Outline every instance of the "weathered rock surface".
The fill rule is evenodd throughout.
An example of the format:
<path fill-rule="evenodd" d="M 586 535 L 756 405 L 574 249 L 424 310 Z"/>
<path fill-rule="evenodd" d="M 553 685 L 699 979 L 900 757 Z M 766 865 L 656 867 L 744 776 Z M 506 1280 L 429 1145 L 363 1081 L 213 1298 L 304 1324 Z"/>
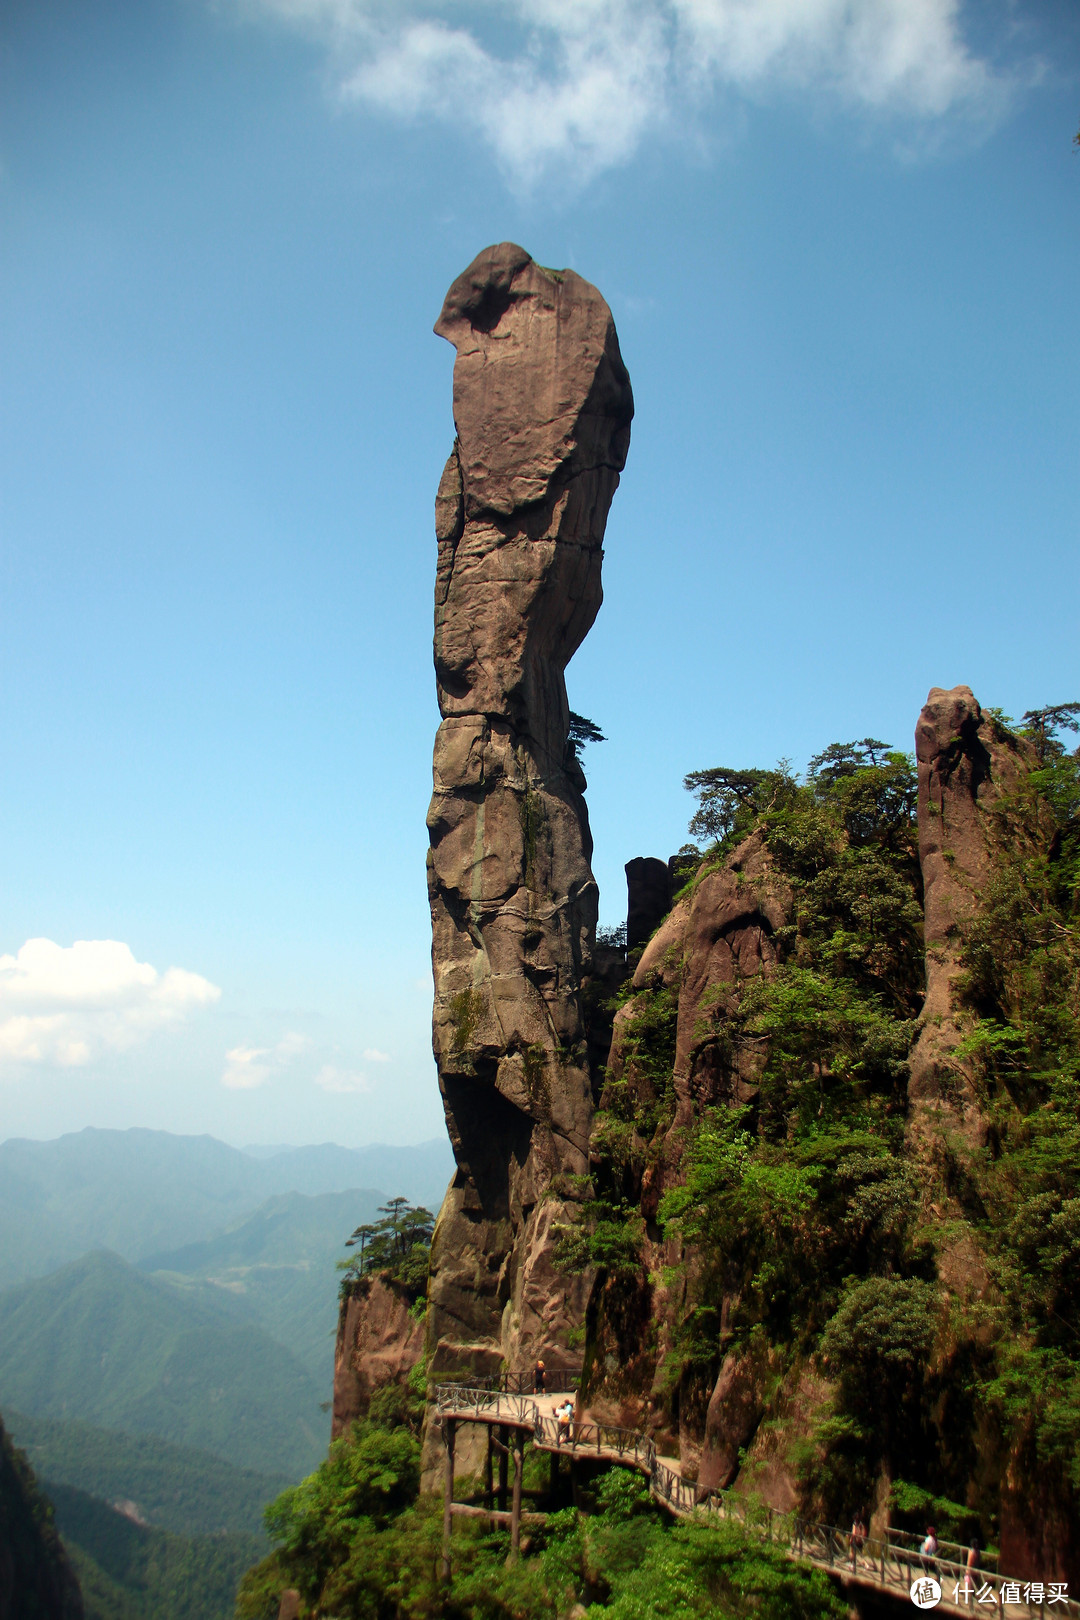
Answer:
<path fill-rule="evenodd" d="M 756 1084 L 760 1056 L 744 1048 L 732 1056 L 718 1037 L 718 1024 L 737 1004 L 740 984 L 775 965 L 774 933 L 787 919 L 791 901 L 788 888 L 772 869 L 761 832 L 755 832 L 676 906 L 646 946 L 633 976 L 633 987 L 640 991 L 659 985 L 678 994 L 678 1016 L 673 1080 L 677 1106 L 672 1132 L 681 1131 L 703 1106 L 723 1100 L 746 1100 Z M 618 1077 L 624 1064 L 623 1033 L 636 1014 L 635 1002 L 629 1001 L 616 1017 L 609 1068 Z"/>
<path fill-rule="evenodd" d="M 607 511 L 626 455 L 633 404 L 611 316 L 600 294 L 572 271 L 548 272 L 512 243 L 481 253 L 448 293 L 435 330 L 455 344 L 454 411 L 458 437 L 438 490 L 435 661 L 442 724 L 436 738 L 429 863 L 435 989 L 433 1044 L 457 1170 L 439 1217 L 433 1243 L 428 1328 L 431 1373 L 522 1368 L 537 1354 L 568 1364 L 570 1333 L 581 1324 L 588 1280 L 555 1272 L 551 1250 L 586 1169 L 592 1101 L 582 993 L 590 971 L 597 901 L 581 769 L 567 745 L 569 717 L 563 670 L 595 618 L 601 599 L 600 568 Z"/>
<path fill-rule="evenodd" d="M 659 1421 L 670 1398 L 661 1372 L 684 1313 L 693 1258 L 653 1225 L 662 1194 L 678 1182 L 687 1129 L 706 1107 L 721 1101 L 749 1101 L 755 1094 L 764 1053 L 755 1043 L 732 1044 L 725 1036 L 725 1021 L 738 1006 L 742 985 L 777 963 L 776 932 L 790 919 L 791 891 L 772 865 L 761 832 L 755 832 L 678 902 L 647 944 L 633 975 L 634 995 L 616 1013 L 607 1072 L 611 1089 L 601 1101 L 610 1108 L 616 1089 L 625 1084 L 640 1115 L 658 1100 L 650 1065 L 637 1061 L 635 1024 L 658 992 L 667 997 L 675 1015 L 672 1086 L 676 1108 L 651 1143 L 635 1139 L 635 1152 L 643 1165 L 638 1204 L 646 1222 L 642 1276 L 636 1288 L 609 1280 L 593 1294 L 590 1313 L 592 1344 L 587 1368 L 590 1402 L 641 1402 L 646 1421 Z M 682 1457 L 692 1464 L 700 1454 L 707 1472 L 727 1472 L 730 1447 L 722 1438 L 715 1409 L 711 1432 L 706 1407 L 709 1392 L 688 1386 L 679 1393 L 679 1441 Z M 756 1417 L 734 1446 L 734 1459 L 756 1424 Z"/>
<path fill-rule="evenodd" d="M 978 913 L 1002 833 L 993 816 L 1003 797 L 1013 792 L 1036 761 L 1031 747 L 1015 738 L 983 711 L 968 686 L 949 689 L 932 688 L 917 724 L 919 854 L 924 888 L 926 962 L 926 994 L 921 1031 L 911 1057 L 908 1095 L 919 1130 L 931 1115 L 958 1127 L 971 1142 L 981 1141 L 984 1127 L 967 1066 L 955 1056 L 962 1037 L 957 987 L 964 926 Z"/>
<path fill-rule="evenodd" d="M 410 1315 L 408 1301 L 393 1284 L 371 1273 L 357 1283 L 341 1306 L 335 1350 L 335 1365 L 332 1414 L 332 1440 L 348 1430 L 352 1423 L 366 1415 L 373 1393 L 389 1383 L 404 1383 L 424 1352 L 424 1332 L 422 1324 Z"/>
<path fill-rule="evenodd" d="M 698 1472 L 698 1485 L 703 1490 L 726 1489 L 738 1472 L 740 1451 L 754 1435 L 763 1414 L 763 1376 L 762 1357 L 746 1352 L 729 1352 L 724 1359 L 708 1403 L 704 1439 Z"/>

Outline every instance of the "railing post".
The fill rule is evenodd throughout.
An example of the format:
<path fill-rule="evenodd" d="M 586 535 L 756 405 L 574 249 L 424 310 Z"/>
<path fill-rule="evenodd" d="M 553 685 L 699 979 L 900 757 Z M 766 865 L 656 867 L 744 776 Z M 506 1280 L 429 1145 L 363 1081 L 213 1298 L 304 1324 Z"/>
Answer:
<path fill-rule="evenodd" d="M 441 1571 L 443 1579 L 448 1585 L 451 1579 L 452 1509 L 454 1485 L 454 1455 L 456 1422 L 452 1419 L 447 1419 L 444 1424 L 444 1444 L 445 1448 L 444 1471 L 444 1502 L 443 1525 L 442 1562 Z"/>

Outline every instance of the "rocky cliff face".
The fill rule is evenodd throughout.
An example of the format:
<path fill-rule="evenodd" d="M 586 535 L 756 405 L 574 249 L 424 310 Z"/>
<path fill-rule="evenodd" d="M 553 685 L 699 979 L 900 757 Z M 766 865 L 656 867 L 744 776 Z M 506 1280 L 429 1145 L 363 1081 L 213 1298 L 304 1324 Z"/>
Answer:
<path fill-rule="evenodd" d="M 6 1620 L 83 1620 L 83 1605 L 77 1580 L 52 1521 L 52 1509 L 39 1492 L 32 1472 L 23 1454 L 15 1449 L 0 1423 L 0 1615 Z"/>
<path fill-rule="evenodd" d="M 959 1130 L 970 1144 L 979 1144 L 984 1137 L 984 1122 L 971 1077 L 971 1066 L 956 1056 L 962 1037 L 958 978 L 964 929 L 980 911 L 1003 830 L 995 826 L 994 811 L 1036 763 L 1032 748 L 1012 736 L 984 711 L 967 686 L 950 689 L 932 688 L 919 718 L 915 736 L 919 787 L 918 810 L 919 850 L 924 892 L 926 964 L 926 991 L 921 1032 L 912 1054 L 908 1093 L 915 1129 L 924 1134 L 947 1125 Z"/>
<path fill-rule="evenodd" d="M 355 1284 L 341 1304 L 336 1341 L 332 1415 L 332 1440 L 347 1432 L 353 1422 L 366 1416 L 373 1394 L 388 1384 L 405 1382 L 423 1354 L 424 1336 L 422 1324 L 411 1316 L 407 1297 L 392 1281 L 377 1274 L 367 1274 Z"/>
<path fill-rule="evenodd" d="M 688 1305 L 686 1284 L 693 1261 L 654 1224 L 661 1196 L 680 1181 L 682 1155 L 692 1126 L 711 1105 L 751 1101 L 757 1090 L 762 1044 L 729 1041 L 724 1033 L 746 983 L 771 970 L 779 959 L 774 935 L 790 919 L 791 892 L 771 861 L 762 835 L 757 831 L 677 903 L 646 944 L 633 973 L 630 995 L 615 1016 L 602 1108 L 618 1107 L 618 1093 L 630 1098 L 636 1122 L 632 1159 L 641 1167 L 635 1191 L 646 1223 L 639 1285 L 603 1280 L 592 1301 L 587 1386 L 594 1411 L 613 1422 L 651 1422 L 664 1440 L 674 1334 Z M 727 1484 L 735 1471 L 740 1448 L 753 1436 L 762 1415 L 761 1388 L 769 1362 L 757 1352 L 748 1358 L 726 1357 L 710 1398 L 684 1390 L 671 1440 L 685 1462 L 700 1463 L 703 1484 Z"/>
<path fill-rule="evenodd" d="M 590 971 L 597 905 L 582 771 L 567 743 L 569 718 L 563 672 L 600 608 L 602 546 L 607 513 L 627 451 L 633 404 L 610 312 L 598 291 L 571 271 L 549 272 L 511 243 L 485 250 L 453 285 L 435 328 L 456 347 L 453 396 L 457 438 L 438 491 L 435 661 L 441 721 L 435 747 L 428 864 L 435 987 L 433 1045 L 457 1169 L 434 1233 L 427 1331 L 432 1373 L 522 1366 L 538 1353 L 567 1362 L 570 1335 L 583 1319 L 586 1282 L 553 1269 L 556 1230 L 578 1198 L 587 1167 L 592 1098 L 582 993 Z"/>

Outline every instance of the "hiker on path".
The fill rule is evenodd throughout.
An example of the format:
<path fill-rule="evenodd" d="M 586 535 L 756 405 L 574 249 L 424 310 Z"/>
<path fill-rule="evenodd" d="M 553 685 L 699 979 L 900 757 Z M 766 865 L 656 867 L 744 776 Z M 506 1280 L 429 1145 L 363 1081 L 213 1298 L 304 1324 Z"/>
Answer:
<path fill-rule="evenodd" d="M 867 1532 L 860 1512 L 856 1512 L 850 1534 L 851 1565 L 853 1573 L 857 1567 L 857 1556 L 864 1546 Z"/>
<path fill-rule="evenodd" d="M 534 1394 L 544 1394 L 546 1387 L 546 1373 L 545 1364 L 542 1359 L 538 1359 L 535 1365 L 534 1374 Z"/>
<path fill-rule="evenodd" d="M 972 1535 L 966 1559 L 966 1575 L 964 1585 L 965 1593 L 973 1593 L 976 1585 L 974 1577 L 979 1567 L 981 1551 L 978 1531 L 976 1530 Z"/>

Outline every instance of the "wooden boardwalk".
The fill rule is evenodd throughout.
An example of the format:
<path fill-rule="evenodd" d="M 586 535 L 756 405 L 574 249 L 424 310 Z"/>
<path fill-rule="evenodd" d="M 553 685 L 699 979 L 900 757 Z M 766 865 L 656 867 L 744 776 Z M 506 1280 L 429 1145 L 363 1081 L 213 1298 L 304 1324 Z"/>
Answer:
<path fill-rule="evenodd" d="M 1037 1602 L 1031 1598 L 1031 1583 L 991 1568 L 977 1570 L 970 1586 L 964 1548 L 942 1541 L 934 1559 L 920 1556 L 916 1537 L 890 1530 L 884 1538 L 868 1538 L 852 1563 L 849 1535 L 840 1529 L 761 1507 L 736 1494 L 701 1490 L 682 1476 L 678 1460 L 659 1456 L 652 1438 L 644 1432 L 588 1421 L 559 1426 L 554 1410 L 565 1401 L 574 1381 L 564 1376 L 561 1390 L 536 1394 L 510 1389 L 503 1378 L 479 1386 L 438 1385 L 434 1403 L 444 1438 L 446 1465 L 444 1488 L 444 1572 L 449 1578 L 451 1525 L 454 1512 L 486 1513 L 496 1522 L 510 1523 L 512 1552 L 519 1550 L 521 1522 L 542 1519 L 542 1515 L 521 1512 L 524 1441 L 557 1459 L 591 1460 L 634 1469 L 646 1476 L 653 1497 L 677 1518 L 733 1519 L 799 1561 L 823 1569 L 847 1584 L 909 1601 L 912 1583 L 933 1577 L 942 1589 L 937 1611 L 953 1615 L 1002 1611 L 1003 1620 L 1025 1620 L 1046 1614 L 1049 1620 L 1080 1620 L 1080 1603 L 1073 1599 Z M 454 1436 L 458 1422 L 487 1425 L 489 1438 L 485 1474 L 486 1509 L 454 1504 Z M 499 1455 L 499 1510 L 494 1510 L 493 1454 Z M 505 1511 L 509 1487 L 506 1467 L 514 1459 L 513 1506 Z"/>

